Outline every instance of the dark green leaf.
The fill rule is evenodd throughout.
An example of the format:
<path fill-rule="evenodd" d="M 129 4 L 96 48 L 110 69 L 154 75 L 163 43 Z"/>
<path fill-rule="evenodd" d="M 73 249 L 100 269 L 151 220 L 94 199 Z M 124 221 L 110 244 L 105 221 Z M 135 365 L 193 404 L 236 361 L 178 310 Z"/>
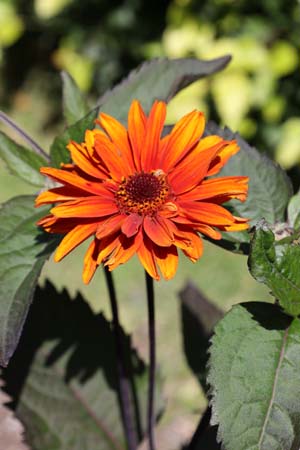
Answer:
<path fill-rule="evenodd" d="M 88 113 L 89 109 L 87 104 L 82 94 L 74 80 L 71 75 L 66 72 L 62 72 L 63 90 L 63 108 L 64 114 L 67 124 L 71 125 L 71 124 L 76 122 Z"/>
<path fill-rule="evenodd" d="M 44 214 L 46 210 L 34 210 L 34 197 L 30 196 L 13 197 L 13 199 L 2 205 L 0 212 L 0 327 L 0 364 L 6 366 L 18 343 L 19 339 L 40 271 L 51 250 L 48 246 L 49 242 L 43 233 L 36 227 L 35 222 Z"/>
<path fill-rule="evenodd" d="M 6 135 L 0 131 L 0 158 L 6 163 L 7 167 L 12 174 L 33 185 L 38 186 L 44 186 L 44 177 L 38 172 L 41 166 L 47 165 L 47 161 L 41 156 L 28 149 L 21 146 L 12 140 Z"/>
<path fill-rule="evenodd" d="M 211 75 L 225 68 L 231 58 L 230 56 L 224 56 L 216 59 L 207 61 L 190 58 L 186 58 L 170 60 L 165 58 L 147 62 L 135 70 L 131 72 L 128 78 L 123 81 L 112 90 L 107 93 L 99 100 L 99 104 L 102 111 L 112 115 L 121 122 L 126 123 L 129 107 L 133 99 L 138 99 L 147 113 L 155 99 L 162 100 L 168 102 L 181 90 L 197 80 Z"/>
<path fill-rule="evenodd" d="M 208 381 L 212 388 L 212 423 L 219 425 L 218 436 L 227 450 L 298 450 L 300 443 L 300 404 L 298 400 L 300 395 L 300 322 L 298 318 L 291 321 L 274 305 L 260 303 L 235 306 L 216 327 L 210 351 L 209 372 Z"/>
<path fill-rule="evenodd" d="M 252 240 L 248 263 L 250 272 L 256 280 L 265 284 L 270 288 L 273 294 L 287 313 L 295 316 L 300 314 L 300 273 L 299 269 L 300 253 L 300 248 L 298 240 L 293 240 L 293 237 L 275 241 L 275 237 L 273 233 L 266 223 L 262 221 L 257 226 Z"/>
<path fill-rule="evenodd" d="M 72 140 L 81 143 L 84 139 L 86 129 L 93 129 L 95 126 L 94 122 L 98 114 L 98 108 L 93 109 L 95 110 L 90 111 L 87 115 L 77 122 L 66 129 L 62 135 L 56 137 L 50 148 L 51 164 L 55 167 L 60 167 L 61 163 L 66 163 L 70 162 L 70 156 L 69 152 L 66 148 L 66 145 Z"/>
<path fill-rule="evenodd" d="M 48 281 L 44 289 L 37 288 L 35 298 L 18 348 L 8 368 L 4 372 L 7 390 L 14 399 L 17 413 L 25 426 L 27 439 L 33 450 L 113 450 L 125 448 L 122 425 L 119 409 L 114 340 L 111 325 L 102 314 L 95 315 L 89 306 L 79 294 L 73 301 L 65 290 L 60 295 Z M 131 345 L 130 337 L 121 330 L 123 347 L 126 353 L 127 371 L 129 375 L 132 398 L 130 411 L 134 419 L 134 428 L 138 442 L 144 435 L 148 377 L 145 365 Z M 158 413 L 161 409 L 162 402 L 158 387 L 156 402 Z"/>
<path fill-rule="evenodd" d="M 240 216 L 249 218 L 252 225 L 263 218 L 270 224 L 280 221 L 285 221 L 285 214 L 288 202 L 292 194 L 292 190 L 290 181 L 285 173 L 278 164 L 271 160 L 266 156 L 261 154 L 253 147 L 252 147 L 237 134 L 226 128 L 223 130 L 213 123 L 209 123 L 206 129 L 206 134 L 217 134 L 229 140 L 236 139 L 240 147 L 239 153 L 233 156 L 221 171 L 220 176 L 249 176 L 249 191 L 247 200 L 243 203 L 236 201 L 229 202 L 236 212 Z"/>

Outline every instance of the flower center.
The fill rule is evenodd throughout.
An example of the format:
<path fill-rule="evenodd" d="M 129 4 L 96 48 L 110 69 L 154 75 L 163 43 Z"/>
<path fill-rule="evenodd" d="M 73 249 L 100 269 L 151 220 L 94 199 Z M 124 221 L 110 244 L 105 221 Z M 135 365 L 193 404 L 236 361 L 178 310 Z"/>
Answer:
<path fill-rule="evenodd" d="M 116 193 L 116 199 L 120 210 L 124 213 L 135 213 L 147 215 L 154 214 L 165 201 L 169 193 L 169 187 L 166 179 L 166 175 L 160 170 L 157 170 L 150 173 L 138 173 L 130 176 L 122 181 L 118 190 Z"/>

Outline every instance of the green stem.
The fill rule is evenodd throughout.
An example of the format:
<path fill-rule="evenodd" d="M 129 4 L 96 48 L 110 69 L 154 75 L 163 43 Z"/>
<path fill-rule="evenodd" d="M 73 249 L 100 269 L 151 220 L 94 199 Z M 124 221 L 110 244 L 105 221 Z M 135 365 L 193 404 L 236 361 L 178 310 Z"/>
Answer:
<path fill-rule="evenodd" d="M 147 418 L 148 436 L 149 450 L 155 450 L 154 428 L 155 424 L 155 410 L 154 406 L 155 386 L 156 358 L 156 348 L 155 325 L 155 308 L 154 295 L 153 278 L 145 271 L 146 277 L 147 298 L 148 308 L 148 321 L 149 343 L 149 378 L 148 401 L 148 411 Z"/>
<path fill-rule="evenodd" d="M 113 329 L 115 337 L 116 353 L 117 367 L 119 387 L 119 393 L 121 413 L 122 416 L 125 434 L 128 450 L 136 450 L 137 446 L 137 441 L 134 422 L 131 412 L 131 399 L 129 377 L 126 368 L 126 363 L 122 341 L 122 332 L 119 320 L 118 305 L 116 295 L 112 274 L 105 266 L 105 275 L 110 299 L 113 322 Z"/>

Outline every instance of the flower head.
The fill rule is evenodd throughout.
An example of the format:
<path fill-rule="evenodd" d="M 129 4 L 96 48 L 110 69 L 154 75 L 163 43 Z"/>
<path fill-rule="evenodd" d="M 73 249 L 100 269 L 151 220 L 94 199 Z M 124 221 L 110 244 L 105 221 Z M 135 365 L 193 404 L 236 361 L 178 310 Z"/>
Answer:
<path fill-rule="evenodd" d="M 36 206 L 55 203 L 49 214 L 37 223 L 48 232 L 66 234 L 55 252 L 55 260 L 59 261 L 89 237 L 94 236 L 84 258 L 83 281 L 88 284 L 101 262 L 111 270 L 124 263 L 137 254 L 143 266 L 154 279 L 159 279 L 159 269 L 164 279 L 170 279 L 176 272 L 178 261 L 178 247 L 193 263 L 202 255 L 203 245 L 199 232 L 213 239 L 221 239 L 221 231 L 238 231 L 248 228 L 247 219 L 235 217 L 220 204 L 234 198 L 245 202 L 248 186 L 248 177 L 229 177 L 207 178 L 218 173 L 229 158 L 239 150 L 235 141 L 226 141 L 218 136 L 209 136 L 201 139 L 206 121 L 202 113 L 194 111 L 184 116 L 165 137 L 161 137 L 166 115 L 166 106 L 164 102 L 155 102 L 147 117 L 138 101 L 133 101 L 128 114 L 128 129 L 111 116 L 101 113 L 97 122 L 102 129 L 86 130 L 84 142 L 80 144 L 72 141 L 67 146 L 72 158 L 72 164 L 62 164 L 61 169 L 43 167 L 40 172 L 56 181 L 60 186 L 41 193 L 36 200 Z"/>

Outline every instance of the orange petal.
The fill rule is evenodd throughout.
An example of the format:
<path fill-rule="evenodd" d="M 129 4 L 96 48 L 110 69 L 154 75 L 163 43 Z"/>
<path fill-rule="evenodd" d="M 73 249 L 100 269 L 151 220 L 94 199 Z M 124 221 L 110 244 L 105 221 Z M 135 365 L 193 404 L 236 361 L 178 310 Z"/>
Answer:
<path fill-rule="evenodd" d="M 157 164 L 157 158 L 159 150 L 161 132 L 162 132 L 166 116 L 166 104 L 163 102 L 155 101 L 150 112 L 147 122 L 145 136 L 143 145 L 141 149 L 141 167 L 145 172 L 152 170 L 160 168 Z"/>
<path fill-rule="evenodd" d="M 150 276 L 156 280 L 160 279 L 157 269 L 154 257 L 153 245 L 150 239 L 149 239 L 145 235 L 137 252 L 137 253 L 141 263 Z"/>
<path fill-rule="evenodd" d="M 167 280 L 173 278 L 176 272 L 178 264 L 178 255 L 176 247 L 173 245 L 169 247 L 162 247 L 154 246 L 155 260 L 161 272 L 163 277 Z"/>
<path fill-rule="evenodd" d="M 107 191 L 103 184 L 103 183 L 92 182 L 85 179 L 81 177 L 77 174 L 66 170 L 58 169 L 47 167 L 42 167 L 40 170 L 41 173 L 63 184 L 67 184 L 71 186 L 76 187 L 90 193 L 98 195 L 108 195 Z"/>
<path fill-rule="evenodd" d="M 100 241 L 96 239 L 94 239 L 91 243 L 85 255 L 84 262 L 83 275 L 83 280 L 85 284 L 88 284 L 91 280 L 99 264 L 97 262 L 97 257 L 99 249 L 99 245 Z"/>
<path fill-rule="evenodd" d="M 165 247 L 169 247 L 173 242 L 173 238 L 171 232 L 163 226 L 163 222 L 158 220 L 156 217 L 146 216 L 143 223 L 143 227 L 148 237 L 157 245 Z"/>
<path fill-rule="evenodd" d="M 207 225 L 201 224 L 197 224 L 199 225 L 195 226 L 195 230 L 215 240 L 220 240 L 222 237 L 221 233 L 218 231 Z"/>
<path fill-rule="evenodd" d="M 140 156 L 141 158 L 141 152 L 144 145 L 145 139 L 145 134 L 147 118 L 138 100 L 133 100 L 130 107 L 128 115 L 128 133 L 133 151 L 133 155 L 136 169 L 138 171 L 142 170 Z"/>
<path fill-rule="evenodd" d="M 91 176 L 99 179 L 103 179 L 107 178 L 108 174 L 107 170 L 103 166 L 103 168 L 91 158 L 87 151 L 80 145 L 73 141 L 71 141 L 67 146 L 67 147 L 71 154 L 72 161 L 83 171 Z"/>
<path fill-rule="evenodd" d="M 178 202 L 187 217 L 197 222 L 215 226 L 224 225 L 229 225 L 235 222 L 234 218 L 230 212 L 224 208 L 216 204 L 211 203 L 186 201 Z"/>
<path fill-rule="evenodd" d="M 218 154 L 212 162 L 210 168 L 208 172 L 208 176 L 211 176 L 217 174 L 230 158 L 232 156 L 237 153 L 240 149 L 236 141 L 228 141 L 226 146 L 222 148 Z"/>
<path fill-rule="evenodd" d="M 121 264 L 126 263 L 130 258 L 136 254 L 141 244 L 142 240 L 142 233 L 137 233 L 134 237 L 128 238 L 123 235 L 120 239 L 121 244 L 113 254 L 107 261 L 105 264 L 109 267 L 109 270 L 113 270 Z"/>
<path fill-rule="evenodd" d="M 196 232 L 190 231 L 182 231 L 178 236 L 176 236 L 176 240 L 175 245 L 181 248 L 184 254 L 189 257 L 192 262 L 196 262 L 202 255 L 203 251 L 203 243 L 201 239 Z"/>
<path fill-rule="evenodd" d="M 55 261 L 58 262 L 61 260 L 75 248 L 94 233 L 96 229 L 97 225 L 93 223 L 91 224 L 81 224 L 76 226 L 70 231 L 68 233 L 62 240 L 57 248 L 54 258 Z"/>
<path fill-rule="evenodd" d="M 129 238 L 135 235 L 138 231 L 143 220 L 141 216 L 135 213 L 134 213 L 127 216 L 122 225 L 122 232 Z"/>
<path fill-rule="evenodd" d="M 125 215 L 118 214 L 113 216 L 112 216 L 98 224 L 96 232 L 96 238 L 101 239 L 113 233 L 114 233 L 121 228 L 123 222 L 126 217 Z"/>
<path fill-rule="evenodd" d="M 117 206 L 113 200 L 106 198 L 102 198 L 94 196 L 85 198 L 79 200 L 66 202 L 51 209 L 51 213 L 57 217 L 68 218 L 92 218 L 103 217 L 103 216 L 115 214 L 118 210 Z"/>
<path fill-rule="evenodd" d="M 167 172 L 184 157 L 187 153 L 197 142 L 201 137 L 204 131 L 205 123 L 204 115 L 201 112 L 193 111 L 181 118 L 173 128 L 170 134 L 166 139 L 167 143 L 165 150 L 162 155 L 160 163 L 160 168 Z"/>
<path fill-rule="evenodd" d="M 104 261 L 118 249 L 121 245 L 120 240 L 120 236 L 119 232 L 116 233 L 108 236 L 104 238 L 100 241 L 99 250 L 97 261 L 98 265 L 99 264 Z"/>
<path fill-rule="evenodd" d="M 223 200 L 222 203 L 229 200 L 233 198 L 239 199 L 241 201 L 245 201 L 247 197 L 248 188 L 248 184 L 249 178 L 240 176 L 241 177 L 222 177 L 211 179 L 205 180 L 196 188 L 188 192 L 181 195 L 181 200 L 199 200 L 208 199 L 216 197 L 224 198 L 224 202 Z"/>
<path fill-rule="evenodd" d="M 174 169 L 174 170 L 168 177 L 169 182 L 172 187 L 172 191 L 177 195 L 181 194 L 192 189 L 200 183 L 207 175 L 208 169 L 210 165 L 212 160 L 215 156 L 218 150 L 214 147 L 211 147 L 210 149 L 197 153 L 197 148 L 193 151 L 186 157 L 184 162 Z"/>
<path fill-rule="evenodd" d="M 82 198 L 83 196 L 87 196 L 88 194 L 82 190 L 67 186 L 62 187 L 54 188 L 47 191 L 41 192 L 38 196 L 35 201 L 35 206 L 38 207 L 45 204 L 53 204 L 53 203 L 66 201 L 78 199 L 78 197 Z"/>
<path fill-rule="evenodd" d="M 98 154 L 105 162 L 105 164 L 111 177 L 116 180 L 119 181 L 125 176 L 132 171 L 121 151 L 109 140 L 107 136 L 101 135 L 96 139 L 95 144 L 95 148 Z"/>
<path fill-rule="evenodd" d="M 121 123 L 111 116 L 104 113 L 100 113 L 99 120 L 96 121 L 106 132 L 121 154 L 127 165 L 132 173 L 135 169 L 127 131 L 125 127 Z"/>

